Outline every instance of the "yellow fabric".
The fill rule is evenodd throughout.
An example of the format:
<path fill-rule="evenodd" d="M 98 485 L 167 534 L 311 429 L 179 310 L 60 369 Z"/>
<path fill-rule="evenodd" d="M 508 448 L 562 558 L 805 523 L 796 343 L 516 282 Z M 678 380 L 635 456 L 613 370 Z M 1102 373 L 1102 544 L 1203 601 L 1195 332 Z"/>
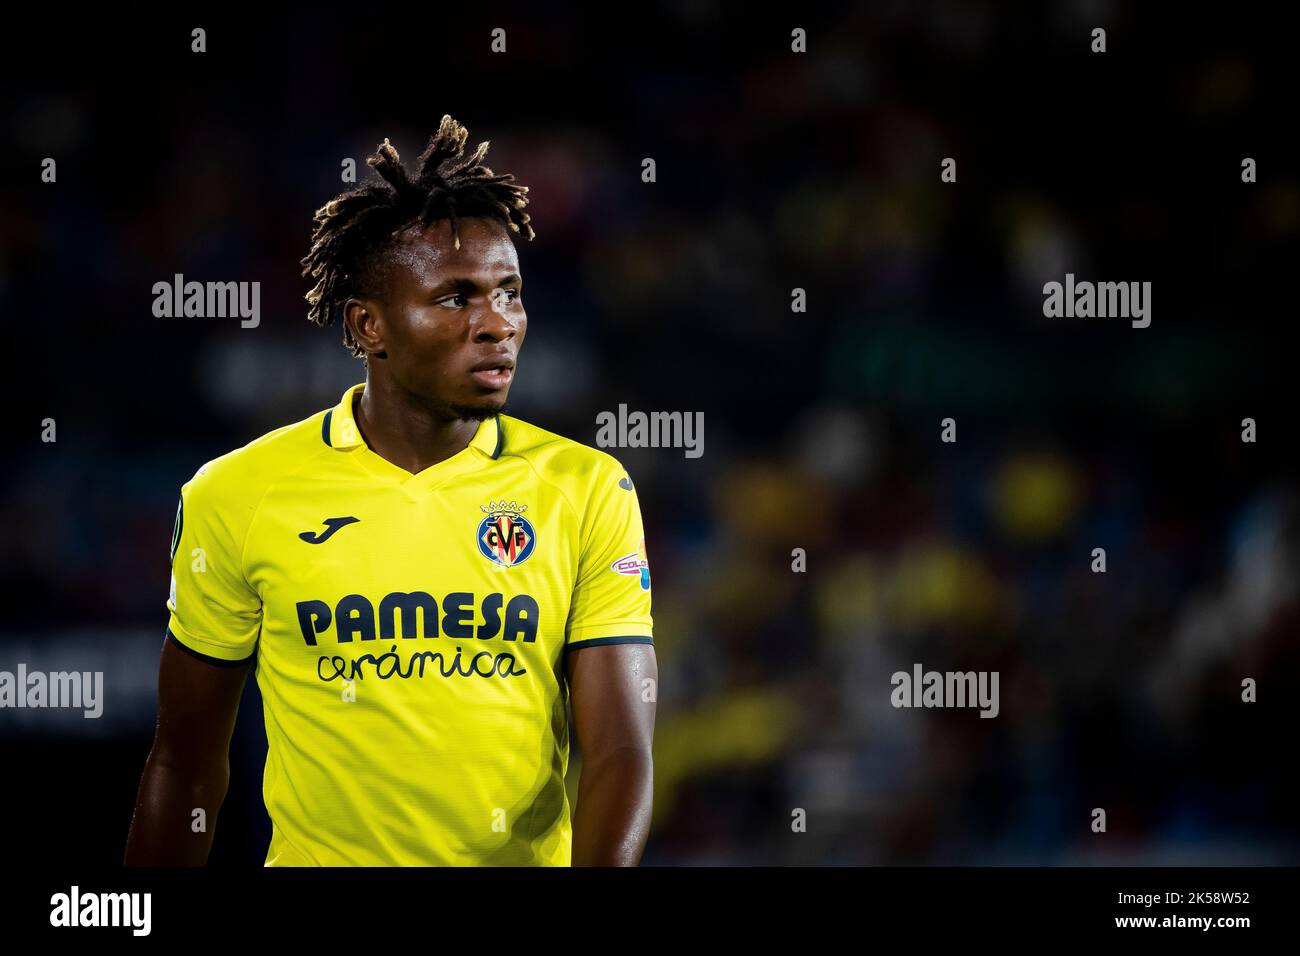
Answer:
<path fill-rule="evenodd" d="M 269 746 L 263 793 L 274 828 L 266 865 L 569 865 L 571 852 L 570 806 L 564 787 L 569 751 L 563 655 L 586 644 L 652 641 L 648 563 L 637 493 L 616 458 L 508 416 L 482 422 L 468 448 L 414 476 L 369 450 L 356 429 L 352 406 L 361 384 L 348 389 L 337 406 L 275 431 L 206 464 L 183 487 L 173 547 L 169 631 L 179 645 L 218 664 L 255 657 Z"/>

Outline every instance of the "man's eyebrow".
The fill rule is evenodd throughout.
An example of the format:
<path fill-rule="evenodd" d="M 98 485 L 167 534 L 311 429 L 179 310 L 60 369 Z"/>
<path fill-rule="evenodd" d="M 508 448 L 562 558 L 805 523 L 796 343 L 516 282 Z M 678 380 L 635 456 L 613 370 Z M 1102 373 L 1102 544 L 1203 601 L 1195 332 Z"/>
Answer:
<path fill-rule="evenodd" d="M 476 281 L 467 277 L 449 277 L 430 289 L 431 294 L 437 294 L 445 291 L 449 292 L 453 291 L 462 293 L 474 291 L 479 286 Z M 522 285 L 522 279 L 518 273 L 509 273 L 498 280 L 496 287 L 498 288 L 513 284 Z"/>

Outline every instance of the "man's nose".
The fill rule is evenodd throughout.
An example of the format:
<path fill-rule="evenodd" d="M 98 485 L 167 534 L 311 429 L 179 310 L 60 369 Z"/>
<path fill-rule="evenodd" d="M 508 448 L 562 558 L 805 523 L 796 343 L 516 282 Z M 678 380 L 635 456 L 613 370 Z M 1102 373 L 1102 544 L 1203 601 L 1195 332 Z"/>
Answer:
<path fill-rule="evenodd" d="M 481 339 L 486 338 L 495 341 L 501 341 L 513 337 L 517 332 L 517 322 L 512 318 L 498 312 L 488 304 L 477 313 L 475 321 L 475 337 Z"/>

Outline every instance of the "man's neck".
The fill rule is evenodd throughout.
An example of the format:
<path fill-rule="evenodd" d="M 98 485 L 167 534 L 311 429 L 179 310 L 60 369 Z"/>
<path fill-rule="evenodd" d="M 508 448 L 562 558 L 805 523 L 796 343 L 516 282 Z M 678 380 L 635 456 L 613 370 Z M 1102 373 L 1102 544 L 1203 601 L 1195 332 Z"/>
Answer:
<path fill-rule="evenodd" d="M 439 416 L 420 400 L 402 389 L 386 386 L 369 378 L 359 397 L 354 397 L 353 413 L 362 438 L 370 449 L 391 463 L 411 473 L 416 474 L 458 453 L 468 446 L 480 425 L 477 421 Z"/>

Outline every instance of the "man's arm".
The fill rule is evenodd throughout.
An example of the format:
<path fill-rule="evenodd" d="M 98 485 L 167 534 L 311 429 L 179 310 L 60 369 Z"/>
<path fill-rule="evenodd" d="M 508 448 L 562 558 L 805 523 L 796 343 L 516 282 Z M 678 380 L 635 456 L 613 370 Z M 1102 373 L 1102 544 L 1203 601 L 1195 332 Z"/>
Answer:
<path fill-rule="evenodd" d="M 218 812 L 226 794 L 229 777 L 229 746 L 249 663 L 227 666 L 209 664 L 183 651 L 168 638 L 162 651 L 159 682 L 159 713 L 154 743 L 144 770 L 126 847 L 125 866 L 204 866 L 210 850 Z M 198 833 L 193 830 L 194 809 L 205 811 L 206 825 Z"/>
<path fill-rule="evenodd" d="M 657 696 L 657 663 L 653 645 L 628 643 L 580 648 L 567 652 L 565 661 L 575 730 L 581 754 L 581 766 L 573 832 L 572 866 L 636 866 L 644 849 L 651 819 L 653 788 L 652 742 Z"/>

